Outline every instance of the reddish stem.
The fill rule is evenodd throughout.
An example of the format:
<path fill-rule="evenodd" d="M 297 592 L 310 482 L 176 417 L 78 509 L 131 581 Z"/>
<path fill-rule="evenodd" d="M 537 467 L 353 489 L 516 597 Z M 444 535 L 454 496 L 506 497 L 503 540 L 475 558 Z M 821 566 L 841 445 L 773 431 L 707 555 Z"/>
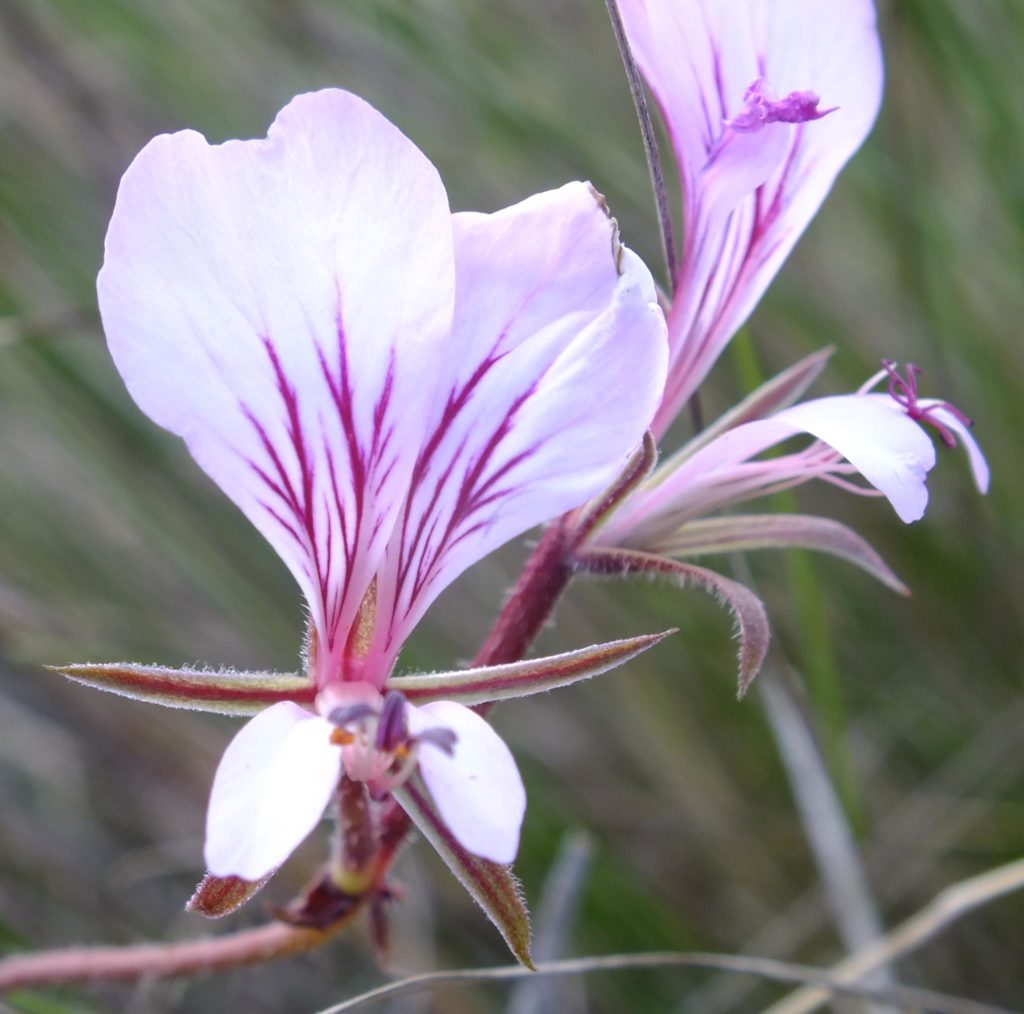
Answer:
<path fill-rule="evenodd" d="M 355 911 L 324 931 L 276 923 L 213 939 L 203 939 L 173 944 L 160 944 L 120 947 L 76 948 L 7 957 L 0 961 L 0 994 L 14 989 L 70 982 L 135 981 L 142 979 L 200 975 L 243 966 L 262 963 L 314 949 L 341 930 L 354 917 Z"/>
<path fill-rule="evenodd" d="M 555 605 L 572 577 L 571 553 L 564 519 L 553 523 L 548 527 L 525 566 L 491 632 L 471 665 L 481 667 L 517 661 L 523 657 L 552 613 Z"/>

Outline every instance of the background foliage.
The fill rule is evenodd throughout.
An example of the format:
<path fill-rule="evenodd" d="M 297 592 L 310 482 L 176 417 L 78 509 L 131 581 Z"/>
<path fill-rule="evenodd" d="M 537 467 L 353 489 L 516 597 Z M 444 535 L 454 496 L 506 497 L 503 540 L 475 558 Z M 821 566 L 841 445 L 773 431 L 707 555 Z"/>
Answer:
<path fill-rule="evenodd" d="M 590 178 L 608 196 L 628 243 L 659 264 L 652 202 L 628 94 L 600 0 L 287 0 L 4 0 L 0 5 L 0 873 L 0 945 L 3 949 L 176 938 L 218 930 L 181 910 L 200 872 L 204 797 L 233 722 L 146 707 L 65 684 L 41 664 L 125 659 L 293 669 L 303 621 L 297 593 L 279 561 L 171 438 L 154 428 L 130 403 L 103 346 L 92 288 L 119 173 L 152 134 L 189 126 L 213 138 L 257 136 L 294 92 L 333 84 L 356 90 L 400 125 L 441 169 L 456 208 L 494 209 L 571 178 Z M 883 503 L 803 490 L 798 504 L 842 517 L 868 536 L 915 591 L 905 602 L 843 564 L 789 554 L 751 558 L 782 649 L 772 663 L 800 688 L 859 839 L 874 893 L 889 925 L 915 910 L 947 883 L 1019 856 L 1024 845 L 1021 549 L 1024 484 L 1020 445 L 1024 243 L 1022 6 L 1012 0 L 889 0 L 880 10 L 889 76 L 882 120 L 704 395 L 709 412 L 729 405 L 754 369 L 766 374 L 829 342 L 838 349 L 817 393 L 852 389 L 887 355 L 926 367 L 926 392 L 943 394 L 974 416 L 996 480 L 986 501 L 974 495 L 962 456 L 941 451 L 927 520 L 906 529 Z M 541 643 L 548 651 L 679 624 L 682 633 L 636 664 L 580 689 L 502 708 L 496 720 L 521 760 L 531 797 L 519 870 L 534 903 L 566 833 L 583 827 L 591 834 L 592 864 L 565 949 L 570 954 L 646 948 L 703 948 L 830 963 L 843 955 L 758 692 L 736 704 L 728 618 L 701 596 L 641 586 L 576 586 Z M 381 981 L 360 933 L 352 933 L 315 956 L 206 981 L 21 995 L 19 1010 L 310 1010 Z M 500 940 L 424 845 L 414 846 L 400 864 L 409 895 L 396 914 L 396 963 L 413 968 L 505 961 Z M 898 968 L 904 981 L 1009 1004 L 1023 993 L 1024 898 L 1009 898 L 973 915 Z M 730 977 L 692 972 L 608 975 L 568 989 L 564 1009 L 748 1011 L 778 992 Z M 401 664 L 440 667 L 472 655 L 526 549 L 515 544 L 467 575 L 428 616 Z M 432 1002 L 445 1011 L 504 1010 L 508 987 L 449 988 Z M 314 840 L 266 893 L 279 903 L 308 876 L 320 854 Z M 259 901 L 234 924 L 262 920 Z"/>

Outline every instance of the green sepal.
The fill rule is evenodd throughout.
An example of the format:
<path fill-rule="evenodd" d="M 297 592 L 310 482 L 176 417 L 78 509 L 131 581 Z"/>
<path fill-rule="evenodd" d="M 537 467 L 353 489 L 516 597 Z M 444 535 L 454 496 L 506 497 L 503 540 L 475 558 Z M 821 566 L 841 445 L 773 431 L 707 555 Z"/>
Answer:
<path fill-rule="evenodd" d="M 690 557 L 713 554 L 722 554 L 752 550 L 798 548 L 827 553 L 856 565 L 899 594 L 910 595 L 910 591 L 872 546 L 857 533 L 845 525 L 831 519 L 799 514 L 766 514 L 762 515 L 732 515 L 689 522 L 674 532 L 655 541 L 650 547 L 651 551 L 675 557 Z"/>
<path fill-rule="evenodd" d="M 566 686 L 608 671 L 627 662 L 676 631 L 670 630 L 661 633 L 636 637 L 592 646 L 557 655 L 494 666 L 432 674 L 419 674 L 389 678 L 387 688 L 401 692 L 412 703 L 419 704 L 442 700 L 453 701 L 469 706 L 528 696 Z"/>
<path fill-rule="evenodd" d="M 706 568 L 635 550 L 595 548 L 578 554 L 576 560 L 579 570 L 593 575 L 610 577 L 635 575 L 664 579 L 680 588 L 695 585 L 712 594 L 732 612 L 739 645 L 738 660 L 738 696 L 742 698 L 763 664 L 770 641 L 770 627 L 764 606 L 758 597 L 742 584 Z"/>
<path fill-rule="evenodd" d="M 312 704 L 316 694 L 314 684 L 302 675 L 265 672 L 241 672 L 225 670 L 177 669 L 128 663 L 100 663 L 47 667 L 76 682 L 137 700 L 172 707 L 243 716 L 252 715 L 275 703 L 290 701 L 301 704 Z"/>
<path fill-rule="evenodd" d="M 527 968 L 535 969 L 531 953 L 531 928 L 529 914 L 517 879 L 510 868 L 473 855 L 460 845 L 437 813 L 422 782 L 416 775 L 394 791 L 394 796 L 418 828 L 503 936 L 514 957 Z"/>

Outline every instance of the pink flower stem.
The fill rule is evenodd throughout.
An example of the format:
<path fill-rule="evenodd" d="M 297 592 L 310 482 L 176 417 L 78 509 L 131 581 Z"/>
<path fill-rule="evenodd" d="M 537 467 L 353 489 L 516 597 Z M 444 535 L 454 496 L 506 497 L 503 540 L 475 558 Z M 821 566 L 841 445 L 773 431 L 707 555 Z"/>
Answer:
<path fill-rule="evenodd" d="M 475 668 L 517 661 L 523 657 L 552 613 L 554 607 L 572 577 L 571 546 L 565 519 L 560 519 L 548 527 L 525 566 L 490 633 L 472 663 Z"/>
<path fill-rule="evenodd" d="M 73 948 L 7 957 L 0 961 L 0 994 L 16 989 L 74 982 L 138 981 L 142 979 L 202 975 L 249 965 L 260 964 L 317 948 L 347 925 L 361 909 L 361 904 L 325 930 L 299 927 L 278 922 L 213 939 L 203 939 L 171 944 L 157 944 L 119 947 Z"/>

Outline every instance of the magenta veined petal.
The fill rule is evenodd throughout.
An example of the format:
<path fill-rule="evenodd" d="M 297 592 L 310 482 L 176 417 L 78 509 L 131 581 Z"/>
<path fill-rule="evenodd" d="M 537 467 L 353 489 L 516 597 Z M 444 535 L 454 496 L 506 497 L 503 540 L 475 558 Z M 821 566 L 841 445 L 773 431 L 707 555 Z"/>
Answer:
<path fill-rule="evenodd" d="M 872 0 L 690 0 L 618 0 L 624 24 L 638 64 L 658 102 L 670 134 L 682 182 L 686 234 L 670 320 L 671 374 L 654 430 L 663 432 L 752 310 L 829 191 L 839 171 L 864 140 L 876 117 L 881 99 L 883 71 Z M 750 129 L 749 98 L 777 95 L 759 129 Z M 741 132 L 726 125 L 727 120 L 742 126 Z"/>
<path fill-rule="evenodd" d="M 246 880 L 259 880 L 281 865 L 318 823 L 341 775 L 341 748 L 331 743 L 331 724 L 288 701 L 266 709 L 247 723 L 234 737 L 221 759 L 212 788 L 207 817 L 205 855 L 208 870 L 217 877 L 236 876 Z"/>
<path fill-rule="evenodd" d="M 618 244 L 617 228 L 598 196 L 588 184 L 572 183 L 493 214 L 455 214 L 457 295 L 452 337 L 445 353 L 449 371 L 412 477 L 406 511 L 392 538 L 377 584 L 377 650 L 389 660 L 438 592 L 469 566 L 511 538 L 578 505 L 604 488 L 622 469 L 650 423 L 663 389 L 667 357 L 664 321 L 650 273 L 637 257 Z"/>
<path fill-rule="evenodd" d="M 410 731 L 415 735 L 431 728 L 447 728 L 456 734 L 455 745 L 451 754 L 426 741 L 419 746 L 419 769 L 444 823 L 461 845 L 474 854 L 497 863 L 510 864 L 516 856 L 526 803 L 525 790 L 513 757 L 505 743 L 485 720 L 465 706 L 449 701 L 441 701 L 408 710 Z"/>
<path fill-rule="evenodd" d="M 687 521 L 733 503 L 752 499 L 768 491 L 846 474 L 855 469 L 888 499 L 901 520 L 909 523 L 923 516 L 928 498 L 925 480 L 937 457 L 930 435 L 887 394 L 854 394 L 816 399 L 782 410 L 773 416 L 743 424 L 727 430 L 665 474 L 639 490 L 601 532 L 601 540 L 610 545 L 642 546 L 671 534 Z M 836 453 L 816 454 L 809 452 L 762 459 L 758 455 L 801 433 L 811 435 Z"/>
<path fill-rule="evenodd" d="M 264 534 L 287 563 L 309 600 L 324 656 L 336 650 L 334 633 L 347 631 L 379 561 L 401 505 L 445 364 L 437 353 L 450 331 L 455 286 L 451 220 L 444 187 L 427 158 L 388 121 L 357 97 L 335 89 L 297 96 L 278 116 L 265 139 L 212 145 L 192 130 L 155 138 L 136 158 L 121 181 L 98 285 L 101 312 L 112 355 L 134 399 L 156 422 L 184 438 L 197 461 Z"/>

